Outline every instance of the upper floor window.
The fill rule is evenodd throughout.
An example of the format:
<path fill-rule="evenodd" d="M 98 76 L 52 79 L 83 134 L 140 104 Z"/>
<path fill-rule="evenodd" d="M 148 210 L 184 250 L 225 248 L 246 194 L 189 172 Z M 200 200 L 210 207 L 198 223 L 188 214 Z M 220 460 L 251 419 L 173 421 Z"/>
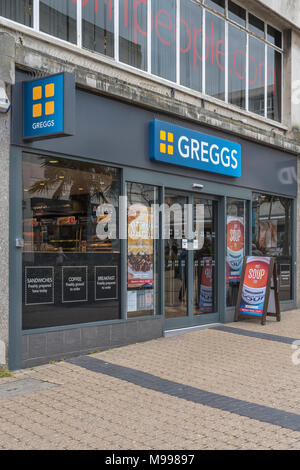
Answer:
<path fill-rule="evenodd" d="M 0 15 L 77 45 L 112 58 L 117 61 L 169 81 L 220 100 L 272 120 L 281 122 L 282 106 L 283 42 L 282 33 L 245 8 L 239 3 L 229 0 L 74 0 L 0 0 Z"/>
<path fill-rule="evenodd" d="M 33 26 L 33 0 L 0 0 L 0 16 L 4 17 L 25 25 L 31 27 Z"/>

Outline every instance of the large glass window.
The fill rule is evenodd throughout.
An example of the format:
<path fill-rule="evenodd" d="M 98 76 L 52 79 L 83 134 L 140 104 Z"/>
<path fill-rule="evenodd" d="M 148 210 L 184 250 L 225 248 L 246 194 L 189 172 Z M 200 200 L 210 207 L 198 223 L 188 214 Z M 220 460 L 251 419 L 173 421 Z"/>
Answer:
<path fill-rule="evenodd" d="M 152 73 L 161 77 L 172 81 L 176 81 L 176 0 L 152 0 L 152 16 L 153 20 L 151 47 L 151 51 Z"/>
<path fill-rule="evenodd" d="M 181 3 L 180 17 L 180 70 L 181 84 L 190 88 L 200 91 L 202 90 L 202 65 L 203 61 L 202 44 L 202 8 L 191 0 L 183 0 Z"/>
<path fill-rule="evenodd" d="M 77 43 L 77 28 L 76 26 L 77 10 L 76 2 L 68 0 L 40 0 L 40 30 L 48 34 L 73 43 Z"/>
<path fill-rule="evenodd" d="M 206 59 L 206 85 L 205 90 L 207 94 L 215 97 L 221 100 L 225 100 L 225 20 L 207 11 L 206 16 L 206 36 L 208 39 L 209 50 Z"/>
<path fill-rule="evenodd" d="M 120 171 L 109 167 L 66 159 L 44 157 L 25 154 L 23 158 L 23 235 L 25 244 L 23 254 L 23 329 L 30 329 L 120 319 L 120 243 L 117 238 L 118 230 L 118 204 L 120 192 Z"/>
<path fill-rule="evenodd" d="M 79 45 L 87 49 L 113 58 L 119 62 L 213 97 L 254 113 L 279 122 L 282 120 L 283 33 L 232 0 L 129 0 L 36 0 L 0 0 L 0 15 L 32 27 L 33 25 L 48 34 Z M 77 15 L 83 19 L 77 23 Z"/>
<path fill-rule="evenodd" d="M 228 51 L 229 57 L 228 80 L 228 88 L 229 94 L 228 98 L 230 103 L 242 108 L 245 108 L 246 102 L 246 33 L 242 31 L 233 25 L 229 25 L 228 38 Z"/>
<path fill-rule="evenodd" d="M 249 111 L 253 112 L 260 115 L 264 116 L 265 112 L 265 44 L 261 41 L 255 38 L 250 36 L 249 39 Z"/>
<path fill-rule="evenodd" d="M 0 15 L 7 18 L 30 27 L 33 25 L 33 0 L 0 0 Z"/>
<path fill-rule="evenodd" d="M 157 242 L 154 238 L 155 205 L 158 205 L 158 189 L 153 186 L 135 183 L 127 183 L 128 213 L 128 263 L 127 314 L 128 318 L 153 315 L 157 314 L 158 294 L 157 261 Z"/>
<path fill-rule="evenodd" d="M 145 0 L 138 2 L 135 0 L 119 0 L 119 57 L 120 61 L 139 69 L 146 70 L 147 66 L 147 0 Z"/>
<path fill-rule="evenodd" d="M 114 53 L 114 0 L 100 0 L 97 2 L 90 1 L 86 2 L 82 2 L 82 46 L 91 50 L 96 51 L 108 56 L 113 57 Z"/>
<path fill-rule="evenodd" d="M 246 212 L 245 201 L 229 198 L 227 200 L 226 241 L 226 291 L 227 307 L 234 307 L 237 301 L 241 277 L 244 257 L 246 254 Z"/>
<path fill-rule="evenodd" d="M 225 10 L 225 0 L 205 0 L 205 4 L 210 7 L 224 14 Z"/>
<path fill-rule="evenodd" d="M 276 257 L 279 280 L 279 291 L 281 300 L 292 300 L 292 221 L 291 217 L 292 205 L 292 200 L 283 197 L 259 194 L 254 194 L 253 201 L 252 228 L 253 232 L 252 255 Z"/>
<path fill-rule="evenodd" d="M 270 47 L 268 47 L 267 68 L 268 66 L 267 75 L 267 108 L 268 118 L 273 119 L 271 120 L 281 121 L 281 84 L 282 62 L 282 55 L 278 52 Z"/>

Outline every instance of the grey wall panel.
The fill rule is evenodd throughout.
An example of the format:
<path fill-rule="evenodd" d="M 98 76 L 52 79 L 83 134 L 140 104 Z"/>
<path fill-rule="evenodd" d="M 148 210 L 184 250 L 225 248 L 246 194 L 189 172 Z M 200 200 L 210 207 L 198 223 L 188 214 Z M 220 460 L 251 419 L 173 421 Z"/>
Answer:
<path fill-rule="evenodd" d="M 146 341 L 162 337 L 162 317 L 154 317 L 152 318 L 126 322 L 117 322 L 112 324 L 102 325 L 94 325 L 46 332 L 40 333 L 23 334 L 23 354 L 22 367 L 25 368 L 47 363 L 51 360 L 58 360 L 85 354 L 97 350 L 104 350 L 134 343 Z"/>
<path fill-rule="evenodd" d="M 85 158 L 93 159 L 112 164 L 123 165 L 163 172 L 175 175 L 182 175 L 196 179 L 210 181 L 252 189 L 289 195 L 295 197 L 297 193 L 297 160 L 295 156 L 257 143 L 226 134 L 216 130 L 148 110 L 109 98 L 82 90 L 77 89 L 76 96 L 76 132 L 74 136 L 29 143 L 25 143 L 22 139 L 22 87 L 20 82 L 13 87 L 12 108 L 12 143 L 34 149 Z M 149 122 L 154 119 L 158 119 L 214 136 L 239 143 L 242 147 L 242 178 L 235 178 L 211 174 L 206 172 L 155 162 L 149 159 Z M 17 80 L 31 79 L 26 74 L 18 72 Z"/>

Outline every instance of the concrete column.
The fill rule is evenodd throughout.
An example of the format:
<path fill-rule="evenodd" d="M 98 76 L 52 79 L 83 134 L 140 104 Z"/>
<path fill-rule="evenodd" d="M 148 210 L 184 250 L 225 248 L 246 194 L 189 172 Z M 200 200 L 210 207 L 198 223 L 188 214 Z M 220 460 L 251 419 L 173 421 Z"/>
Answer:
<path fill-rule="evenodd" d="M 7 364 L 8 354 L 9 324 L 9 166 L 10 144 L 10 111 L 7 113 L 0 113 L 0 176 L 1 180 L 0 189 L 0 287 L 0 366 Z M 12 36 L 4 32 L 0 32 L 0 86 L 5 87 L 7 95 L 10 98 L 11 85 L 15 82 L 15 41 Z"/>

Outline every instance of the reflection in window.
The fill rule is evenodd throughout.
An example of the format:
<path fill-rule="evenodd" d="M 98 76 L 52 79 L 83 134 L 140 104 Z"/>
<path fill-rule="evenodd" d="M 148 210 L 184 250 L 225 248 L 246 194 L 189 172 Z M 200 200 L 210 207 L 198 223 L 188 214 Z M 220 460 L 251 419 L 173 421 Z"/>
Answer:
<path fill-rule="evenodd" d="M 277 196 L 254 194 L 253 201 L 253 212 L 252 216 L 253 222 L 253 233 L 252 252 L 254 256 L 259 256 L 276 257 L 279 279 L 280 300 L 290 300 L 292 297 L 292 234 L 292 226 L 291 217 L 292 201 L 286 198 Z"/>
<path fill-rule="evenodd" d="M 172 81 L 176 81 L 176 39 L 175 34 L 176 26 L 176 0 L 152 0 L 152 14 L 153 18 L 152 41 L 152 73 L 161 77 Z"/>
<path fill-rule="evenodd" d="M 40 30 L 51 35 L 75 44 L 77 41 L 77 29 L 76 25 L 77 11 L 76 3 L 68 0 L 40 0 Z"/>
<path fill-rule="evenodd" d="M 265 112 L 265 44 L 257 39 L 250 36 L 249 39 L 249 110 L 257 114 L 264 116 Z"/>
<path fill-rule="evenodd" d="M 229 198 L 227 200 L 227 218 L 226 222 L 227 228 L 226 232 L 227 236 L 227 241 L 226 245 L 227 249 L 226 258 L 226 289 L 227 307 L 234 307 L 237 302 L 238 295 L 242 271 L 246 245 L 245 208 L 245 201 Z"/>
<path fill-rule="evenodd" d="M 268 47 L 267 62 L 267 94 L 268 118 L 273 119 L 271 120 L 281 121 L 281 85 L 282 63 L 282 55 L 278 52 L 270 47 Z"/>
<path fill-rule="evenodd" d="M 82 4 L 82 42 L 83 46 L 91 50 L 96 51 L 108 56 L 113 57 L 114 53 L 114 4 L 113 0 L 101 0 L 96 4 L 91 1 Z"/>
<path fill-rule="evenodd" d="M 139 69 L 146 70 L 147 66 L 147 2 L 146 0 L 136 3 L 136 0 L 119 0 L 119 57 L 120 61 Z"/>
<path fill-rule="evenodd" d="M 120 171 L 109 167 L 66 159 L 42 157 L 25 154 L 23 158 L 23 236 L 25 244 L 23 252 L 23 300 L 23 328 L 28 329 L 84 323 L 120 318 L 120 284 L 119 280 L 120 266 L 120 243 L 116 237 L 118 233 L 118 203 L 120 192 Z"/>
<path fill-rule="evenodd" d="M 157 313 L 157 297 L 158 293 L 157 284 L 157 243 L 154 239 L 154 222 L 155 218 L 153 205 L 158 203 L 158 190 L 155 186 L 133 183 L 127 183 L 128 211 L 128 276 L 127 307 L 128 317 L 150 316 Z"/>
<path fill-rule="evenodd" d="M 200 91 L 202 90 L 202 12 L 202 8 L 190 0 L 182 0 L 181 3 L 180 38 L 180 70 L 181 84 L 190 88 Z"/>
<path fill-rule="evenodd" d="M 229 25 L 228 53 L 229 55 L 228 85 L 229 91 L 229 103 L 233 104 L 242 108 L 245 108 L 246 73 L 246 33 L 231 25 Z"/>
<path fill-rule="evenodd" d="M 33 0 L 0 0 L 0 16 L 7 18 L 30 27 L 32 27 L 33 23 L 32 19 L 33 17 Z"/>
<path fill-rule="evenodd" d="M 209 12 L 206 12 L 206 35 L 209 39 L 209 44 L 210 44 L 208 56 L 206 60 L 206 93 L 219 99 L 224 100 L 225 98 L 225 20 L 224 20 Z"/>

